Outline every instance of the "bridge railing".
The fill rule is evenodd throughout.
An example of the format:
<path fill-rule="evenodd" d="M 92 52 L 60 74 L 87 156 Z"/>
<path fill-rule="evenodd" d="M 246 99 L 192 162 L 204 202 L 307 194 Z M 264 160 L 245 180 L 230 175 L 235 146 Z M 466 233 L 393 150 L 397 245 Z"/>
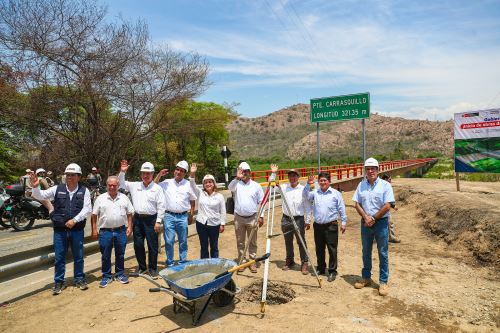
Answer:
<path fill-rule="evenodd" d="M 329 172 L 331 176 L 332 180 L 340 180 L 354 178 L 364 175 L 364 170 L 363 163 L 358 163 L 356 164 L 343 164 L 328 166 L 321 166 L 321 172 Z M 414 159 L 379 162 L 379 172 L 386 172 L 391 170 L 432 161 L 435 158 L 423 158 L 419 159 Z M 266 182 L 271 174 L 271 170 L 264 170 L 260 171 L 252 171 L 251 174 L 252 179 L 257 182 Z M 311 174 L 317 175 L 319 173 L 317 167 L 304 167 L 302 168 L 294 168 L 299 174 L 299 178 L 306 178 Z M 279 180 L 287 180 L 287 174 L 290 169 L 279 169 L 277 176 Z"/>

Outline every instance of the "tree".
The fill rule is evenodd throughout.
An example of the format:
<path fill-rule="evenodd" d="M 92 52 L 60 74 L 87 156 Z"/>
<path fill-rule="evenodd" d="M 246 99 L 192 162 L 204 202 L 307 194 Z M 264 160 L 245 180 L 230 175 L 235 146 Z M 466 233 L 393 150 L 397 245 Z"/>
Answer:
<path fill-rule="evenodd" d="M 88 167 L 95 165 L 108 172 L 115 171 L 119 159 L 128 156 L 139 156 L 145 144 L 153 143 L 155 135 L 168 128 L 169 124 L 163 120 L 168 112 L 156 112 L 157 108 L 169 109 L 200 94 L 207 86 L 208 63 L 196 53 L 182 54 L 163 47 L 152 47 L 146 23 L 140 21 L 133 23 L 122 21 L 115 23 L 106 23 L 106 8 L 91 0 L 7 0 L 0 3 L 0 50 L 3 60 L 19 77 L 19 93 L 27 96 L 26 103 L 0 110 L 0 115 L 20 127 L 35 128 L 40 147 L 51 147 L 55 144 L 65 147 L 52 152 L 63 153 L 56 157 L 63 164 L 73 161 Z"/>
<path fill-rule="evenodd" d="M 223 174 L 223 160 L 220 154 L 221 146 L 228 143 L 228 132 L 224 126 L 236 118 L 237 114 L 231 105 L 221 105 L 209 102 L 198 102 L 191 100 L 187 100 L 172 109 L 167 107 L 158 109 L 159 116 L 169 123 L 169 127 L 159 132 L 157 136 L 157 146 L 156 155 L 152 159 L 165 166 L 172 168 L 178 160 L 185 159 L 199 163 L 200 167 L 199 176 L 206 172 L 215 173 L 216 177 Z"/>

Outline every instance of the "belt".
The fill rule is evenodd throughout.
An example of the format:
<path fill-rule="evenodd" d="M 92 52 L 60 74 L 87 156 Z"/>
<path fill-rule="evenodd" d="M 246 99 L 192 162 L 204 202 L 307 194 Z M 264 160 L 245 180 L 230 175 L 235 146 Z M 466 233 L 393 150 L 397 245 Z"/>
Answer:
<path fill-rule="evenodd" d="M 253 217 L 257 214 L 255 213 L 249 216 L 243 216 L 236 213 L 236 215 L 241 216 L 239 217 L 248 218 Z"/>
<path fill-rule="evenodd" d="M 328 226 L 333 225 L 338 225 L 338 222 L 336 221 L 331 221 L 333 222 L 323 223 L 317 223 L 315 222 L 316 225 L 321 226 L 326 226 L 324 227 Z"/>
<path fill-rule="evenodd" d="M 167 210 L 164 212 L 172 215 L 178 215 L 176 216 L 184 215 L 188 213 L 188 211 L 180 212 L 181 213 L 173 212 Z"/>
<path fill-rule="evenodd" d="M 285 214 L 283 214 L 284 217 L 290 219 L 292 219 L 292 217 Z M 305 217 L 302 215 L 298 215 L 296 216 L 293 217 L 296 218 Z"/>
<path fill-rule="evenodd" d="M 100 228 L 100 231 L 112 231 L 112 232 L 116 231 L 120 231 L 125 229 L 127 227 L 123 226 L 119 226 L 121 227 L 111 228 Z"/>
<path fill-rule="evenodd" d="M 135 213 L 134 216 L 138 218 L 150 218 L 154 216 L 157 216 L 157 214 L 141 214 Z"/>

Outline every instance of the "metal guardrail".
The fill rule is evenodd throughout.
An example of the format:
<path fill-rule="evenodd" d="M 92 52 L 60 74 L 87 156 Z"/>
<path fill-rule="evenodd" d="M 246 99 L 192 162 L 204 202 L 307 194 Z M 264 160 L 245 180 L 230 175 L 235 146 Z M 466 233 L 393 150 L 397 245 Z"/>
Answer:
<path fill-rule="evenodd" d="M 322 166 L 320 172 L 329 172 L 332 178 L 332 181 L 340 181 L 347 179 L 361 177 L 364 175 L 364 167 L 362 163 L 356 164 L 348 164 L 328 166 Z M 417 159 L 381 162 L 379 164 L 379 172 L 385 172 L 400 168 L 406 167 L 418 164 L 427 163 L 437 159 L 435 158 L 425 158 L 421 159 Z M 258 182 L 263 186 L 266 186 L 267 180 L 271 174 L 271 170 L 265 170 L 261 171 L 255 171 L 251 172 L 252 179 Z M 317 167 L 306 167 L 302 168 L 294 168 L 299 174 L 300 179 L 306 179 L 311 174 L 317 174 Z M 287 180 L 287 174 L 290 169 L 279 169 L 277 175 L 277 179 L 281 181 Z"/>

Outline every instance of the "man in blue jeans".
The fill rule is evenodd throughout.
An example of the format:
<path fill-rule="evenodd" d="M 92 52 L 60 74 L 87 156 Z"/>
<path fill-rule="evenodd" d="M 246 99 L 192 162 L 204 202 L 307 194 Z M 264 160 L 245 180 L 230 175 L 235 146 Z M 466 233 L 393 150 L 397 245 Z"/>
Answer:
<path fill-rule="evenodd" d="M 89 190 L 79 183 L 82 174 L 80 166 L 72 162 L 65 168 L 66 183 L 51 187 L 46 190 L 40 190 L 38 177 L 34 174 L 30 174 L 30 181 L 33 188 L 32 196 L 37 199 L 42 200 L 54 200 L 54 210 L 51 216 L 54 232 L 55 274 L 54 278 L 55 282 L 53 289 L 53 295 L 59 295 L 65 287 L 64 280 L 65 274 L 66 256 L 69 245 L 74 259 L 74 279 L 76 287 L 82 290 L 88 289 L 84 272 L 83 246 L 84 232 L 87 217 L 92 210 Z"/>
<path fill-rule="evenodd" d="M 188 224 L 192 224 L 195 207 L 196 196 L 191 189 L 189 181 L 184 178 L 189 168 L 187 161 L 178 162 L 174 171 L 174 178 L 159 182 L 160 178 L 168 174 L 168 170 L 164 169 L 159 172 L 154 181 L 163 189 L 165 200 L 164 232 L 166 255 L 166 265 L 169 267 L 174 265 L 174 247 L 175 237 L 177 233 L 179 248 L 179 263 L 183 263 L 187 261 L 188 247 L 187 241 L 188 229 Z"/>
<path fill-rule="evenodd" d="M 373 158 L 368 158 L 364 163 L 366 177 L 359 184 L 353 197 L 358 214 L 362 217 L 361 222 L 362 255 L 363 261 L 362 280 L 355 283 L 355 288 L 360 289 L 370 285 L 372 282 L 371 278 L 372 260 L 372 248 L 374 238 L 377 244 L 379 260 L 379 295 L 384 296 L 388 295 L 389 291 L 388 286 L 389 269 L 388 246 L 389 237 L 388 224 L 389 211 L 391 206 L 390 202 L 395 202 L 392 186 L 385 180 L 378 178 L 378 173 L 379 165 L 377 160 Z"/>
<path fill-rule="evenodd" d="M 99 239 L 99 244 L 102 257 L 102 278 L 99 287 L 104 288 L 113 281 L 113 277 L 111 273 L 111 253 L 114 246 L 115 252 L 115 274 L 114 279 L 123 284 L 129 283 L 128 278 L 124 273 L 124 262 L 127 239 L 132 233 L 132 215 L 134 211 L 132 204 L 126 195 L 118 192 L 119 184 L 119 180 L 117 176 L 109 176 L 106 182 L 107 193 L 98 196 L 95 201 L 91 218 L 92 228 L 92 239 Z"/>

